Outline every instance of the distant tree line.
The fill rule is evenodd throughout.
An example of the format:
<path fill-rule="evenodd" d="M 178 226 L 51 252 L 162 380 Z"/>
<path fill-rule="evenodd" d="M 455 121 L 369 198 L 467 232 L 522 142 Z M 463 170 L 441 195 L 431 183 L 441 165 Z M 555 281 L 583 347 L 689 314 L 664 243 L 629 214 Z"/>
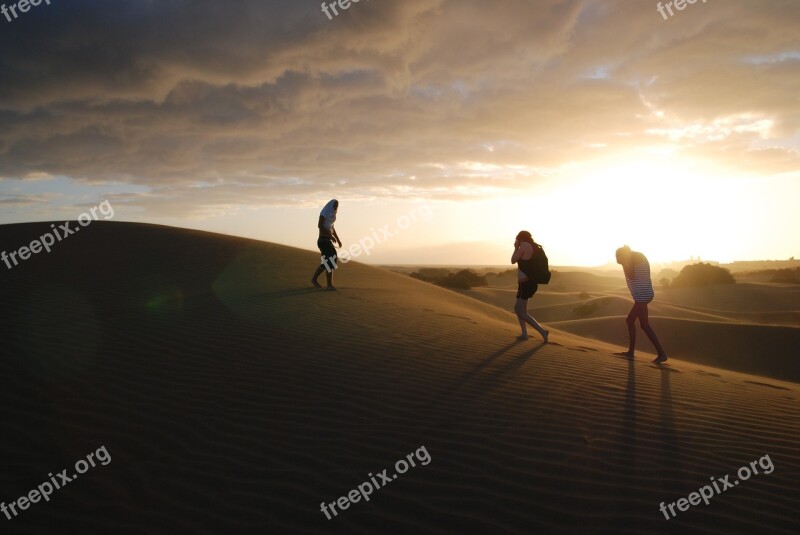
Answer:
<path fill-rule="evenodd" d="M 735 284 L 735 279 L 728 269 L 719 266 L 701 262 L 695 264 L 684 266 L 681 270 L 671 281 L 666 277 L 662 278 L 660 282 L 662 286 L 675 288 L 678 287 L 690 287 L 705 286 L 721 284 Z"/>
<path fill-rule="evenodd" d="M 446 268 L 421 268 L 419 271 L 411 273 L 410 277 L 451 289 L 470 289 L 474 287 L 483 287 L 489 285 L 485 276 L 479 275 L 469 269 L 464 269 L 454 273 L 450 270 Z"/>
<path fill-rule="evenodd" d="M 777 283 L 783 283 L 800 284 L 800 268 L 785 268 L 787 269 L 767 270 L 769 272 L 774 271 L 770 280 L 770 282 Z"/>

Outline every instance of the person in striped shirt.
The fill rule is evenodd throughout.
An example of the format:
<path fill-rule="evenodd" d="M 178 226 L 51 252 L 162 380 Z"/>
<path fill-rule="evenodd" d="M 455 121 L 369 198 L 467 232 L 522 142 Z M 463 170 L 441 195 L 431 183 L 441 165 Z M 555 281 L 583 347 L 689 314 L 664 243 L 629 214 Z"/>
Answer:
<path fill-rule="evenodd" d="M 634 358 L 634 351 L 636 339 L 636 331 L 635 322 L 638 317 L 641 327 L 656 348 L 658 355 L 653 362 L 662 363 L 668 358 L 655 333 L 649 323 L 648 312 L 648 304 L 654 299 L 654 291 L 651 279 L 649 262 L 643 253 L 633 251 L 626 245 L 616 250 L 616 260 L 623 268 L 627 285 L 634 300 L 634 304 L 626 320 L 629 333 L 629 349 L 625 352 L 618 353 L 618 355 Z"/>

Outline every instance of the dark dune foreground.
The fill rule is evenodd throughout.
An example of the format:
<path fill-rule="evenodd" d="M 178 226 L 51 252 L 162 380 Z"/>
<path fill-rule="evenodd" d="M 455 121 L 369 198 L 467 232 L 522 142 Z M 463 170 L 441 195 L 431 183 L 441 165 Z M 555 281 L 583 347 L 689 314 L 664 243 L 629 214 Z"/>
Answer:
<path fill-rule="evenodd" d="M 350 263 L 335 276 L 340 293 L 306 288 L 318 254 L 254 241 L 163 227 L 116 223 L 97 223 L 3 275 L 1 324 L 3 344 L 2 501 L 10 502 L 104 444 L 113 460 L 108 466 L 98 466 L 12 520 L 0 519 L 4 533 L 529 533 L 573 532 L 640 533 L 795 533 L 800 524 L 799 385 L 674 360 L 665 368 L 611 357 L 614 347 L 554 330 L 551 345 L 517 341 L 513 316 L 488 304 L 381 269 Z M 766 454 L 772 458 L 774 473 L 756 476 L 669 521 L 658 510 L 661 501 L 672 502 Z M 426 466 L 417 466 L 330 521 L 319 510 L 384 469 L 424 445 L 433 460 Z M 0 226 L 0 243 L 5 250 L 17 249 L 50 227 L 46 224 Z"/>

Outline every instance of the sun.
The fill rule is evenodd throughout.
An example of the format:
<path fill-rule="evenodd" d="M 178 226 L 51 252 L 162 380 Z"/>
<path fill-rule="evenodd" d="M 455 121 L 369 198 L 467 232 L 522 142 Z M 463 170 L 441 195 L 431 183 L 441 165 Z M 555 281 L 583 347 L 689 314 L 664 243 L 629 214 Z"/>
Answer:
<path fill-rule="evenodd" d="M 625 244 L 645 253 L 653 263 L 687 259 L 691 256 L 729 261 L 738 240 L 754 239 L 743 225 L 737 224 L 752 202 L 748 200 L 748 189 L 736 178 L 713 166 L 666 151 L 645 156 L 619 157 L 605 161 L 574 164 L 544 185 L 534 185 L 524 196 L 505 200 L 495 206 L 494 227 L 505 226 L 504 235 L 526 228 L 531 229 L 538 242 L 548 245 L 549 255 L 562 265 L 601 265 L 613 260 L 615 248 Z"/>
<path fill-rule="evenodd" d="M 566 223 L 572 236 L 579 235 L 591 226 L 590 234 L 604 236 L 598 241 L 605 246 L 624 243 L 644 252 L 654 261 L 664 262 L 696 256 L 726 255 L 725 248 L 733 239 L 727 230 L 747 203 L 743 189 L 736 186 L 736 180 L 698 162 L 673 157 L 641 159 L 620 162 L 588 173 L 575 182 L 571 198 L 582 213 L 593 216 L 588 221 L 575 218 Z M 747 239 L 741 235 L 734 239 Z"/>

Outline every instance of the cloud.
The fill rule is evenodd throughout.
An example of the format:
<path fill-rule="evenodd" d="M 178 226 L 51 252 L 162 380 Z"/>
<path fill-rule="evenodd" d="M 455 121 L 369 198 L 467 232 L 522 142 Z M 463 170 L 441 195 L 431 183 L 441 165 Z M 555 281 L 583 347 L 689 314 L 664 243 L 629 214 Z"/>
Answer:
<path fill-rule="evenodd" d="M 148 186 L 151 192 L 128 200 L 143 210 L 160 214 L 199 216 L 236 206 L 291 204 L 335 190 L 358 196 L 464 199 L 502 192 L 513 193 L 543 182 L 564 164 L 660 143 L 676 144 L 683 153 L 727 163 L 757 174 L 799 169 L 798 146 L 784 143 L 800 129 L 796 82 L 800 69 L 800 4 L 769 0 L 757 4 L 740 0 L 695 5 L 664 22 L 651 2 L 568 0 L 445 0 L 361 1 L 330 22 L 315 2 L 179 0 L 129 2 L 76 0 L 36 9 L 10 24 L 0 20 L 0 177 L 66 176 L 78 181 L 108 181 Z"/>
<path fill-rule="evenodd" d="M 29 206 L 51 201 L 52 197 L 45 195 L 35 195 L 13 194 L 0 194 L 0 204 L 8 207 L 21 206 Z"/>

